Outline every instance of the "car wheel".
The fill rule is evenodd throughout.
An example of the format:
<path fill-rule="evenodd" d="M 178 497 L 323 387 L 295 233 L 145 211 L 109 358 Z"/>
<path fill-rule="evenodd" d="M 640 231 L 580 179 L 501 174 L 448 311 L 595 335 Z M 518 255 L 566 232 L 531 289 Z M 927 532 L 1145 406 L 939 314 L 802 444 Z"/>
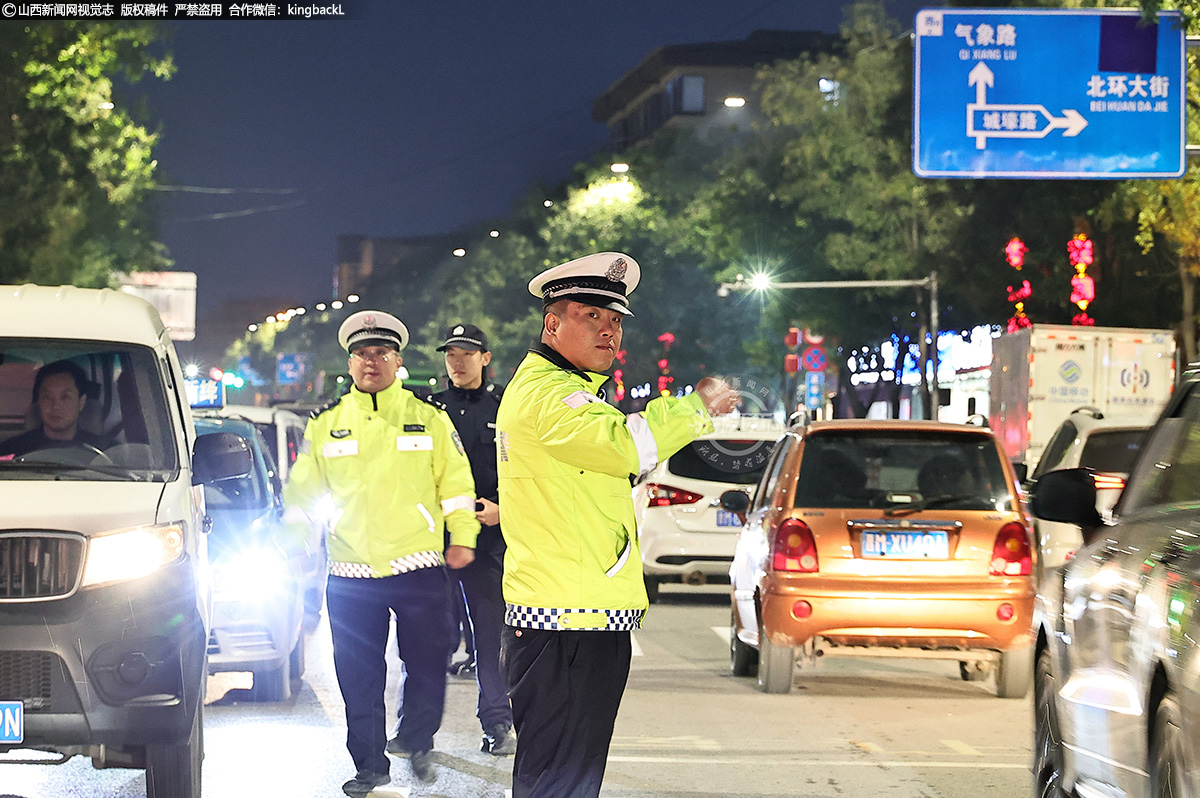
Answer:
<path fill-rule="evenodd" d="M 660 591 L 659 588 L 659 579 L 651 575 L 644 575 L 644 581 L 649 603 L 653 604 L 658 603 Z"/>
<path fill-rule="evenodd" d="M 203 699 L 197 705 L 187 740 L 181 744 L 148 744 L 145 753 L 147 798 L 200 798 L 203 755 Z"/>
<path fill-rule="evenodd" d="M 730 668 L 732 676 L 749 676 L 752 672 L 757 661 L 757 651 L 740 640 L 737 635 L 737 611 L 735 607 L 731 612 L 730 633 Z"/>
<path fill-rule="evenodd" d="M 294 683 L 299 683 L 305 670 L 306 642 L 304 634 L 302 630 L 298 636 L 296 644 L 289 657 L 289 674 L 290 680 Z"/>
<path fill-rule="evenodd" d="M 1156 712 L 1149 754 L 1150 795 L 1154 798 L 1175 798 L 1186 794 L 1183 755 L 1184 740 L 1181 731 L 1180 708 L 1172 692 L 1167 694 L 1161 699 Z"/>
<path fill-rule="evenodd" d="M 794 648 L 779 646 L 771 642 L 759 621 L 759 643 L 758 686 L 761 691 L 772 694 L 782 694 L 790 692 L 794 675 L 795 663 Z"/>
<path fill-rule="evenodd" d="M 259 702 L 278 702 L 287 700 L 291 695 L 290 662 L 285 662 L 276 667 L 268 670 L 254 671 L 253 676 L 253 682 L 251 690 L 251 700 Z"/>
<path fill-rule="evenodd" d="M 1022 698 L 1027 695 L 1033 681 L 1033 657 L 1031 648 L 1020 648 L 1002 651 L 996 666 L 996 684 L 997 696 L 1001 698 Z"/>
<path fill-rule="evenodd" d="M 1036 661 L 1034 687 L 1035 728 L 1034 773 L 1034 798 L 1068 798 L 1063 788 L 1064 758 L 1056 705 L 1057 684 L 1052 668 L 1050 651 L 1046 649 L 1041 652 Z"/>

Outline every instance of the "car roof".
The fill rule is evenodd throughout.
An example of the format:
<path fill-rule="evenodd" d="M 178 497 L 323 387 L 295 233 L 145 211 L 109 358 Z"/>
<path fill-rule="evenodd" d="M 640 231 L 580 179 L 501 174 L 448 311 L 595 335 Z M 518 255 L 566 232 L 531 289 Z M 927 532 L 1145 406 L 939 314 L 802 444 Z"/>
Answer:
<path fill-rule="evenodd" d="M 1148 429 L 1152 426 L 1157 415 L 1157 410 L 1150 414 L 1103 414 L 1093 408 L 1076 408 L 1063 422 L 1070 421 L 1078 431 L 1085 434 L 1094 429 Z"/>
<path fill-rule="evenodd" d="M 193 411 L 193 418 L 198 434 L 206 434 L 218 432 L 229 432 L 255 440 L 258 435 L 257 429 L 251 421 L 245 419 L 211 416 L 208 411 Z"/>
<path fill-rule="evenodd" d="M 877 431 L 885 433 L 911 431 L 918 432 L 937 432 L 951 434 L 962 434 L 981 435 L 995 438 L 994 433 L 990 428 L 964 424 L 918 420 L 876 419 L 836 419 L 812 422 L 804 428 L 809 434 L 835 430 Z"/>
<path fill-rule="evenodd" d="M 292 411 L 281 408 L 250 405 L 229 404 L 217 409 L 216 413 L 223 417 L 241 417 L 255 423 L 264 424 L 288 422 L 301 426 L 305 426 L 305 420 L 300 416 Z"/>
<path fill-rule="evenodd" d="M 714 439 L 731 438 L 746 439 L 775 440 L 782 436 L 788 429 L 785 425 L 771 418 L 764 418 L 752 416 L 742 416 L 734 417 L 724 416 L 713 419 L 714 431 L 700 436 L 698 439 Z"/>

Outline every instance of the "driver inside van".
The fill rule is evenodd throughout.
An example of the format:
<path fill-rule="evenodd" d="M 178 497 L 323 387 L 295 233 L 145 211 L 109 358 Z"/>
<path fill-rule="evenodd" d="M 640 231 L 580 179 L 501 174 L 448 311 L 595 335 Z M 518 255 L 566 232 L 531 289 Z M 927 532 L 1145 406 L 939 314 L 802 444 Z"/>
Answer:
<path fill-rule="evenodd" d="M 9 460 L 43 449 L 77 447 L 87 449 L 99 449 L 101 439 L 79 428 L 79 418 L 86 404 L 88 380 L 82 368 L 73 362 L 61 360 L 49 363 L 42 367 L 36 376 L 33 388 L 33 401 L 40 424 L 35 428 L 0 443 L 0 460 Z"/>

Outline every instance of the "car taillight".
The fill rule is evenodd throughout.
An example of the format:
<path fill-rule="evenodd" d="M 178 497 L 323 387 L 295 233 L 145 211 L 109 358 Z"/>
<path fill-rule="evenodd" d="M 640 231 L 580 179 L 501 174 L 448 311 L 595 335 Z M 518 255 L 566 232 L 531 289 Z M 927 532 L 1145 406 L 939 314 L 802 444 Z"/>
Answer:
<path fill-rule="evenodd" d="M 1023 524 L 1012 522 L 1002 527 L 996 536 L 989 570 L 990 575 L 1030 575 L 1032 571 L 1032 554 L 1028 531 Z"/>
<path fill-rule="evenodd" d="M 1096 473 L 1092 475 L 1096 490 L 1122 490 L 1125 485 L 1125 480 L 1120 474 L 1108 473 Z"/>
<path fill-rule="evenodd" d="M 813 535 L 809 527 L 798 519 L 788 518 L 776 530 L 771 550 L 772 554 L 773 568 L 778 571 L 785 571 L 807 573 L 816 573 L 819 569 L 818 556 Z"/>
<path fill-rule="evenodd" d="M 654 483 L 647 483 L 648 506 L 653 507 L 675 505 L 692 504 L 704 498 L 700 495 L 666 485 Z"/>

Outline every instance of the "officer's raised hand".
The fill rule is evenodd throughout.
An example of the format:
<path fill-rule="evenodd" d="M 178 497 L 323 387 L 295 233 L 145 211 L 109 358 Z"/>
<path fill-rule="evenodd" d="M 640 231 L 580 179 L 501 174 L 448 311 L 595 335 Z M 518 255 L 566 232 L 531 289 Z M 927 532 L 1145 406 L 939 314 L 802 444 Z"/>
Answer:
<path fill-rule="evenodd" d="M 449 567 L 456 569 L 460 569 L 467 566 L 475 560 L 475 552 L 473 548 L 457 545 L 450 545 L 446 551 L 445 556 L 446 562 Z"/>
<path fill-rule="evenodd" d="M 697 385 L 697 390 L 710 415 L 715 417 L 732 412 L 737 406 L 740 400 L 738 393 L 731 388 L 724 380 L 712 377 L 704 377 Z"/>

